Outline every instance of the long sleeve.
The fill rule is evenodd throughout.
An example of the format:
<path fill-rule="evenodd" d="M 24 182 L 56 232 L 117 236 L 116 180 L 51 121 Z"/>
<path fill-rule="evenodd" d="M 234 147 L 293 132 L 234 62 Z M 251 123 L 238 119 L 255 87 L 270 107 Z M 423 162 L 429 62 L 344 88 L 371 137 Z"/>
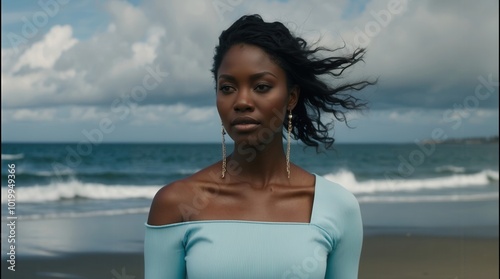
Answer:
<path fill-rule="evenodd" d="M 185 258 L 184 260 L 185 252 L 183 242 L 185 227 L 173 225 L 158 227 L 146 225 L 144 248 L 145 279 L 184 279 L 186 275 Z"/>
<path fill-rule="evenodd" d="M 358 278 L 359 264 L 362 246 L 363 236 L 363 229 L 361 215 L 359 205 L 354 196 L 350 195 L 346 195 L 343 199 L 345 203 L 345 207 L 342 213 L 342 224 L 340 234 L 341 234 L 337 239 L 334 247 L 327 259 L 327 268 L 325 278 L 328 279 L 354 279 Z"/>

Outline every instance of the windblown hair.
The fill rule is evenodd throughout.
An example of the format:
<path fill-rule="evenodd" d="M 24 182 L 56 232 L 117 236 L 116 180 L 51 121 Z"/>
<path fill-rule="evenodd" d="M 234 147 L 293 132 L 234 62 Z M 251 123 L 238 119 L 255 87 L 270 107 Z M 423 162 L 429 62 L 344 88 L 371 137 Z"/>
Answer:
<path fill-rule="evenodd" d="M 217 83 L 217 73 L 224 56 L 233 45 L 242 43 L 257 46 L 264 50 L 271 58 L 278 65 L 285 71 L 287 78 L 287 85 L 289 89 L 296 84 L 300 89 L 299 100 L 292 113 L 292 136 L 307 145 L 319 148 L 319 143 L 323 143 L 328 150 L 335 141 L 333 136 L 329 136 L 329 130 L 334 128 L 334 120 L 324 123 L 321 119 L 321 111 L 333 114 L 336 120 L 347 123 L 345 115 L 349 110 L 358 110 L 365 108 L 367 104 L 358 98 L 347 93 L 351 91 L 358 91 L 376 82 L 364 81 L 343 84 L 333 87 L 319 78 L 325 76 L 336 79 L 340 78 L 344 70 L 361 61 L 365 52 L 363 48 L 356 49 L 350 56 L 332 56 L 324 58 L 319 57 L 319 52 L 328 52 L 332 53 L 338 50 L 321 47 L 310 47 L 304 39 L 295 36 L 280 22 L 267 23 L 258 15 L 245 15 L 236 21 L 226 30 L 222 32 L 219 38 L 219 44 L 215 49 L 215 53 L 211 70 Z M 285 122 L 289 121 L 285 118 Z"/>

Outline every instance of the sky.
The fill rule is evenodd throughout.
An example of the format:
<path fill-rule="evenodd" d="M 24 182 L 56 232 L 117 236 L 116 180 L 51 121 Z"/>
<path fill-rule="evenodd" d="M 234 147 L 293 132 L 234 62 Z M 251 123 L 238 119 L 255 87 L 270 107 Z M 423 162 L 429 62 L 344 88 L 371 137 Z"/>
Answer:
<path fill-rule="evenodd" d="M 365 61 L 346 72 L 344 80 L 379 79 L 376 85 L 354 94 L 369 102 L 369 110 L 348 115 L 349 129 L 344 123 L 336 123 L 332 134 L 338 143 L 405 143 L 431 139 L 497 136 L 499 128 L 498 96 L 499 30 L 498 0 L 442 0 L 438 1 L 414 0 L 305 1 L 239 0 L 140 0 L 128 1 L 108 0 L 20 0 L 2 2 L 1 100 L 2 142 L 159 142 L 220 142 L 220 120 L 215 107 L 214 83 L 210 70 L 219 34 L 244 14 L 259 14 L 267 21 L 281 21 L 295 34 L 313 43 L 332 48 L 346 46 L 337 53 L 346 55 L 357 47 L 366 47 Z"/>

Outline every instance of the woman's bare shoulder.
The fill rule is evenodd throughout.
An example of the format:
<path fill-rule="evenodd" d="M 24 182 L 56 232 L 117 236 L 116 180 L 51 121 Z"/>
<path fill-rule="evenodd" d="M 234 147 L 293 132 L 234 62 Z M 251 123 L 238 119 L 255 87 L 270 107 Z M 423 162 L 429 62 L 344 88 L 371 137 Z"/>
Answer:
<path fill-rule="evenodd" d="M 150 225 L 166 225 L 186 221 L 183 215 L 183 209 L 188 208 L 191 203 L 192 203 L 193 197 L 197 192 L 198 188 L 202 185 L 212 184 L 220 178 L 213 172 L 214 168 L 210 166 L 188 177 L 175 181 L 160 188 L 153 199 L 151 206 L 147 223 Z"/>
<path fill-rule="evenodd" d="M 179 205 L 183 203 L 188 193 L 189 184 L 189 180 L 183 179 L 171 183 L 162 187 L 154 196 L 150 209 L 147 223 L 150 225 L 165 225 L 175 223 L 182 222 L 182 215 L 178 212 Z"/>

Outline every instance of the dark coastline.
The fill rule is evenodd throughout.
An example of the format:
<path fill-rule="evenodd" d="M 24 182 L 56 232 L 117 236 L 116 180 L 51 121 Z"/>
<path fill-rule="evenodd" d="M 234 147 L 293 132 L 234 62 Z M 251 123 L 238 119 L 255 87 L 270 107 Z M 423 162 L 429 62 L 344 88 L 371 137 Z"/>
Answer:
<path fill-rule="evenodd" d="M 452 138 L 441 140 L 430 139 L 422 141 L 422 143 L 427 144 L 499 144 L 499 137 L 497 136 L 494 136 L 490 137 L 485 137 L 463 138 Z"/>

